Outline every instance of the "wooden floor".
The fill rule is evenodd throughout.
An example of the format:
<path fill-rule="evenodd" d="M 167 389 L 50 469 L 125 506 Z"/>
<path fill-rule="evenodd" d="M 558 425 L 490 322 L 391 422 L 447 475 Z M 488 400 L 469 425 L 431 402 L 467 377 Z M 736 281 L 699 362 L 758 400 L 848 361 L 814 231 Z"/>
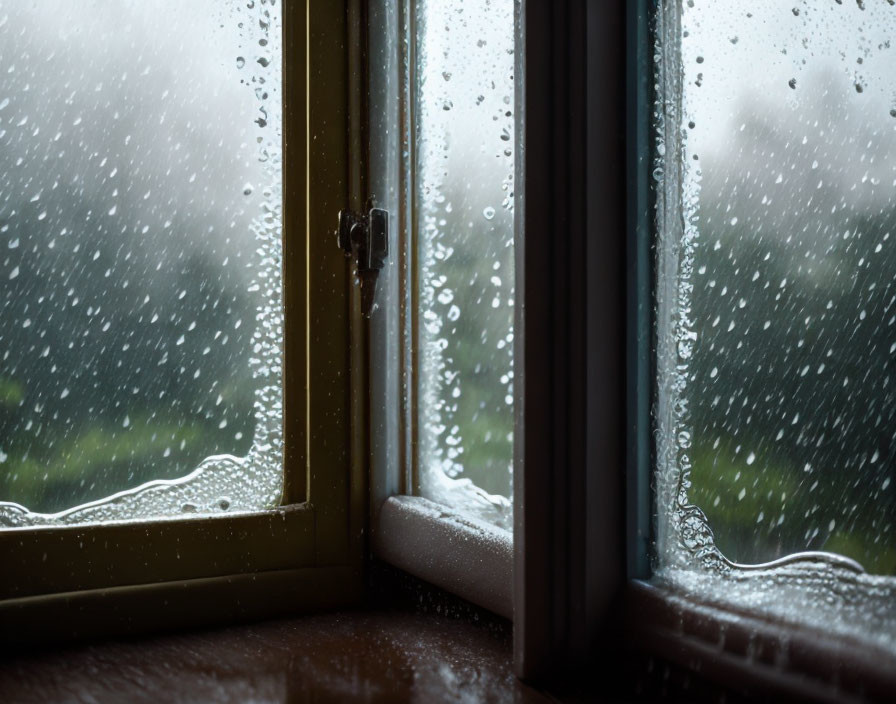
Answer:
<path fill-rule="evenodd" d="M 543 702 L 543 698 L 517 681 L 512 672 L 512 647 L 509 627 L 430 613 L 386 609 L 340 612 L 238 627 L 130 641 L 107 642 L 0 661 L 0 700 L 3 704 L 63 702 L 153 702 L 381 702 Z"/>

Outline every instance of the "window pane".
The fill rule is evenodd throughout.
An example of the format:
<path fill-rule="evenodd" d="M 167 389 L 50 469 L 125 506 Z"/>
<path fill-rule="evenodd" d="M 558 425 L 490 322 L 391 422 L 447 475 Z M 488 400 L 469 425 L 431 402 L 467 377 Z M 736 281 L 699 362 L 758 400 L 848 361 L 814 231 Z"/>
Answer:
<path fill-rule="evenodd" d="M 282 486 L 280 423 L 280 230 L 279 7 L 264 0 L 254 3 L 221 0 L 98 3 L 87 0 L 47 0 L 37 3 L 0 2 L 0 324 L 0 526 L 109 520 L 253 509 L 276 505 Z"/>
<path fill-rule="evenodd" d="M 887 3 L 783 3 L 768 0 L 745 3 L 665 2 L 658 16 L 658 47 L 660 98 L 656 118 L 659 135 L 658 210 L 659 248 L 657 290 L 659 394 L 657 408 L 660 561 L 665 567 L 726 576 L 713 590 L 729 599 L 736 594 L 793 618 L 817 618 L 842 629 L 896 635 L 894 579 L 855 574 L 860 565 L 875 575 L 896 575 L 896 278 L 896 76 L 891 42 L 896 34 L 896 10 Z M 823 551 L 843 556 L 791 558 L 781 567 L 750 572 L 739 565 L 764 563 L 805 551 Z M 775 589 L 767 589 L 759 574 L 775 576 Z"/>
<path fill-rule="evenodd" d="M 416 3 L 415 128 L 415 217 L 419 286 L 419 481 L 422 495 L 464 509 L 501 526 L 511 528 L 513 401 L 513 309 L 514 301 L 513 234 L 515 8 L 514 0 L 477 4 L 442 0 Z"/>

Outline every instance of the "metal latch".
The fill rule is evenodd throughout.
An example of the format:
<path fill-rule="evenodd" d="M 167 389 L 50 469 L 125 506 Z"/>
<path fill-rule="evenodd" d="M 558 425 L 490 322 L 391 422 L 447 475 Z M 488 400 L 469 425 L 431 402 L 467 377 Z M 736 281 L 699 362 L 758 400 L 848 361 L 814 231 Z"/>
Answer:
<path fill-rule="evenodd" d="M 369 316 L 372 310 L 378 271 L 383 268 L 388 254 L 388 211 L 374 207 L 365 215 L 346 210 L 339 212 L 338 244 L 348 256 L 356 255 L 358 272 L 361 281 L 362 307 L 365 316 Z"/>

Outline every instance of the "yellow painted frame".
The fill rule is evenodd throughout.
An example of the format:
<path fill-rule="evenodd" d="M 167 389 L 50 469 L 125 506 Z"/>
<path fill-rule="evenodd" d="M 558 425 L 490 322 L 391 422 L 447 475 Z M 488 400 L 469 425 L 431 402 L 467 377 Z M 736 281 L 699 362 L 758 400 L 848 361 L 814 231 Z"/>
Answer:
<path fill-rule="evenodd" d="M 361 598 L 362 528 L 366 498 L 365 461 L 353 455 L 352 385 L 360 382 L 350 332 L 357 311 L 350 264 L 332 236 L 340 209 L 350 206 L 352 177 L 363 161 L 349 118 L 356 82 L 358 52 L 349 50 L 358 32 L 350 27 L 361 19 L 352 0 L 283 0 L 283 179 L 284 207 L 283 272 L 285 320 L 284 381 L 284 506 L 270 511 L 229 516 L 6 530 L 0 530 L 0 647 L 238 621 L 338 605 Z"/>

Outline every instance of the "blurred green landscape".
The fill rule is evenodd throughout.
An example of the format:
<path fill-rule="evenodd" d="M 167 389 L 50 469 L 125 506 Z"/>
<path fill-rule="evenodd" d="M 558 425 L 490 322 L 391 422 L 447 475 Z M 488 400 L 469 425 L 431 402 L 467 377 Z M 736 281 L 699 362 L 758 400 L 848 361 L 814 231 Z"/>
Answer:
<path fill-rule="evenodd" d="M 455 1 L 422 3 L 417 7 L 415 165 L 420 294 L 420 447 L 421 483 L 441 486 L 443 477 L 469 480 L 485 492 L 512 500 L 513 428 L 514 215 L 513 210 L 516 117 L 514 111 L 515 0 L 502 0 L 471 9 L 466 3 Z M 498 500 L 505 527 L 510 524 L 510 506 Z"/>
<path fill-rule="evenodd" d="M 882 118 L 845 94 L 839 97 L 823 89 L 835 81 L 828 73 L 802 83 L 821 98 L 797 111 L 773 111 L 760 100 L 742 102 L 733 124 L 743 124 L 720 149 L 700 154 L 699 240 L 695 251 L 691 319 L 697 336 L 687 373 L 687 426 L 692 429 L 690 501 L 705 511 L 719 547 L 726 556 L 741 563 L 758 563 L 803 550 L 827 550 L 854 558 L 870 572 L 896 575 L 896 200 L 892 184 L 896 150 L 896 129 L 881 129 Z"/>
<path fill-rule="evenodd" d="M 0 65 L 4 66 L 0 113 L 0 498 L 39 512 L 57 512 L 152 480 L 182 477 L 212 454 L 245 455 L 253 441 L 256 381 L 250 367 L 260 296 L 253 282 L 260 258 L 253 226 L 261 213 L 265 176 L 259 157 L 258 107 L 268 94 L 258 87 L 259 68 L 241 74 L 237 56 L 256 28 L 242 38 L 238 17 L 218 2 L 93 5 L 55 1 L 12 4 L 0 26 Z"/>

